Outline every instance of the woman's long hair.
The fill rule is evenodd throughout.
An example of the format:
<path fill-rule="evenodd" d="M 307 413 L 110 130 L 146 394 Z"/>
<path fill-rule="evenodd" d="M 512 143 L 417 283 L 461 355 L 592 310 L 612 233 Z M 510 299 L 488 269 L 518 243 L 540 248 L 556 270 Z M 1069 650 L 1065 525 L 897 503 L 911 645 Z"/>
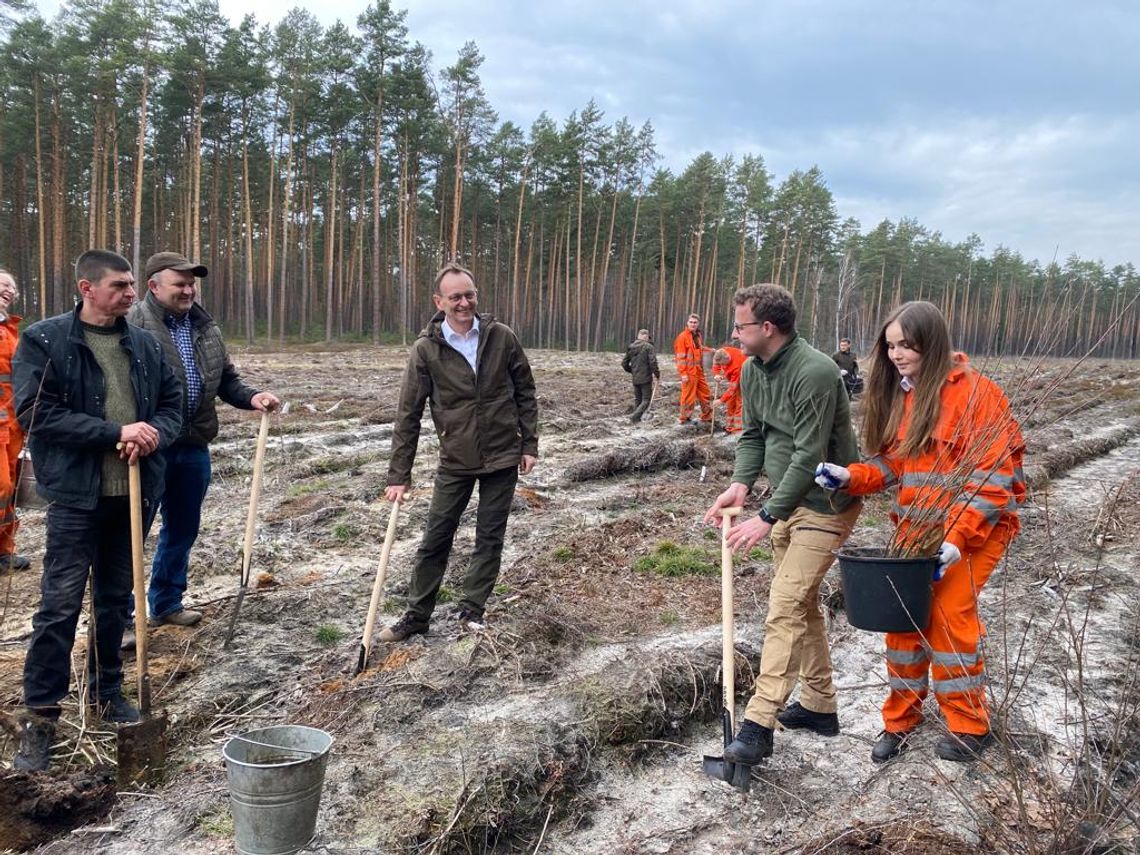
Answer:
<path fill-rule="evenodd" d="M 914 401 L 905 439 L 897 451 L 905 457 L 921 452 L 930 440 L 939 418 L 941 389 L 953 365 L 953 360 L 948 328 L 944 316 L 934 304 L 922 300 L 903 303 L 889 315 L 881 327 L 874 346 L 868 379 L 862 434 L 865 451 L 873 455 L 885 451 L 895 442 L 904 412 L 904 391 L 901 386 L 898 370 L 889 358 L 886 339 L 886 328 L 897 321 L 909 346 L 921 354 L 922 359 L 917 378 L 912 378 Z"/>

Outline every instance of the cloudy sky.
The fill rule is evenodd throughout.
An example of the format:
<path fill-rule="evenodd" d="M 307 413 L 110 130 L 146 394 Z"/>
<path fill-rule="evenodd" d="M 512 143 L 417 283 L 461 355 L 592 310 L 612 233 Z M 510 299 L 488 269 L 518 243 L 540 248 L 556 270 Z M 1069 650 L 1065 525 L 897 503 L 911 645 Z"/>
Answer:
<path fill-rule="evenodd" d="M 840 216 L 855 216 L 867 230 L 883 218 L 913 217 L 955 242 L 976 231 L 988 251 L 1001 244 L 1043 261 L 1075 254 L 1112 265 L 1140 258 L 1140 5 L 1133 0 L 766 0 L 752 3 L 732 0 L 393 0 L 408 9 L 409 36 L 432 49 L 437 69 L 449 65 L 465 40 L 475 40 L 486 58 L 481 79 L 499 116 L 527 128 L 543 109 L 558 121 L 593 97 L 611 122 L 625 115 L 636 125 L 651 119 L 667 166 L 678 170 L 699 152 L 761 154 L 779 182 L 793 169 L 819 165 L 837 200 Z M 220 0 L 222 10 L 236 20 L 249 11 L 265 22 L 276 22 L 289 4 L 280 0 Z M 321 22 L 354 22 L 367 0 L 304 0 Z"/>

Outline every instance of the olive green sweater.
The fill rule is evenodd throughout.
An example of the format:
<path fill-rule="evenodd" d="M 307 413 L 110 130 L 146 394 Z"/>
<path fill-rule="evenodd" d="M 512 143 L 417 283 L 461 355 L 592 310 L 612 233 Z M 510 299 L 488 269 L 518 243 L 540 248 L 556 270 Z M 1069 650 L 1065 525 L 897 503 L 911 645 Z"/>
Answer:
<path fill-rule="evenodd" d="M 858 446 L 851 423 L 848 399 L 836 364 L 793 332 L 791 337 L 766 364 L 757 357 L 746 359 L 741 375 L 744 427 L 738 443 L 732 480 L 751 487 L 763 469 L 774 491 L 764 506 L 769 515 L 781 520 L 787 519 L 798 506 L 822 513 L 835 514 L 846 510 L 856 499 L 842 492 L 833 493 L 814 484 L 814 471 L 820 461 L 845 465 L 858 459 Z"/>

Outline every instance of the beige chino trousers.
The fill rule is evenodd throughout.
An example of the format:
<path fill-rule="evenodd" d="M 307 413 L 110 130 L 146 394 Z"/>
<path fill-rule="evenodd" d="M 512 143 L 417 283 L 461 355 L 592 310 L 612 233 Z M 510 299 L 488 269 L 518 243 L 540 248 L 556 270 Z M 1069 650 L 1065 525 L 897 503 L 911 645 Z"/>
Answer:
<path fill-rule="evenodd" d="M 834 553 L 848 538 L 861 509 L 860 502 L 839 514 L 823 514 L 804 508 L 796 509 L 789 519 L 777 522 L 771 533 L 775 572 L 770 588 L 768 612 L 759 673 L 754 686 L 754 694 L 746 708 L 745 717 L 764 727 L 775 728 L 777 714 L 784 706 L 798 680 L 801 684 L 800 704 L 809 710 L 822 713 L 837 712 L 837 701 L 825 624 L 819 602 L 819 590 L 824 577 L 834 561 Z"/>

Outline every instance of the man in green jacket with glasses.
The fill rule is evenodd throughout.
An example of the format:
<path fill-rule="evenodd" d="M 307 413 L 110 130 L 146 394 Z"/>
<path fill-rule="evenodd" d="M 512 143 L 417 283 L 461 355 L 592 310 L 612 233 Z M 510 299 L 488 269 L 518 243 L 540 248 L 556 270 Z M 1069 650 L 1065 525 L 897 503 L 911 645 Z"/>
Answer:
<path fill-rule="evenodd" d="M 464 629 L 483 629 L 483 613 L 499 572 L 505 533 L 518 475 L 530 473 L 538 459 L 536 390 L 529 362 L 514 332 L 488 315 L 476 313 L 477 293 L 472 273 L 457 264 L 448 264 L 435 277 L 433 300 L 438 311 L 412 346 L 401 389 L 398 412 L 394 425 L 386 497 L 393 502 L 403 501 L 410 482 L 424 406 L 428 401 L 439 440 L 439 460 L 427 523 L 409 585 L 407 611 L 396 623 L 379 633 L 380 641 L 400 641 L 427 631 L 458 524 L 477 483 L 479 487 L 475 545 L 459 602 L 459 622 Z"/>
<path fill-rule="evenodd" d="M 789 291 L 774 284 L 760 284 L 736 291 L 734 335 L 748 358 L 742 369 L 743 431 L 738 442 L 732 482 L 705 515 L 706 522 L 718 522 L 721 508 L 742 507 L 761 470 L 766 473 L 772 492 L 755 515 L 746 515 L 728 532 L 728 545 L 745 552 L 765 537 L 771 536 L 774 569 L 759 673 L 737 737 L 725 750 L 725 760 L 750 766 L 771 755 L 776 721 L 790 729 L 806 729 L 823 736 L 838 735 L 837 701 L 824 620 L 819 606 L 819 589 L 837 550 L 848 537 L 860 510 L 859 500 L 844 493 L 830 494 L 813 481 L 817 464 L 834 456 L 848 463 L 858 459 L 858 448 L 851 422 L 848 398 L 836 364 L 796 334 L 796 309 Z M 800 686 L 799 701 L 783 708 L 797 682 Z"/>

